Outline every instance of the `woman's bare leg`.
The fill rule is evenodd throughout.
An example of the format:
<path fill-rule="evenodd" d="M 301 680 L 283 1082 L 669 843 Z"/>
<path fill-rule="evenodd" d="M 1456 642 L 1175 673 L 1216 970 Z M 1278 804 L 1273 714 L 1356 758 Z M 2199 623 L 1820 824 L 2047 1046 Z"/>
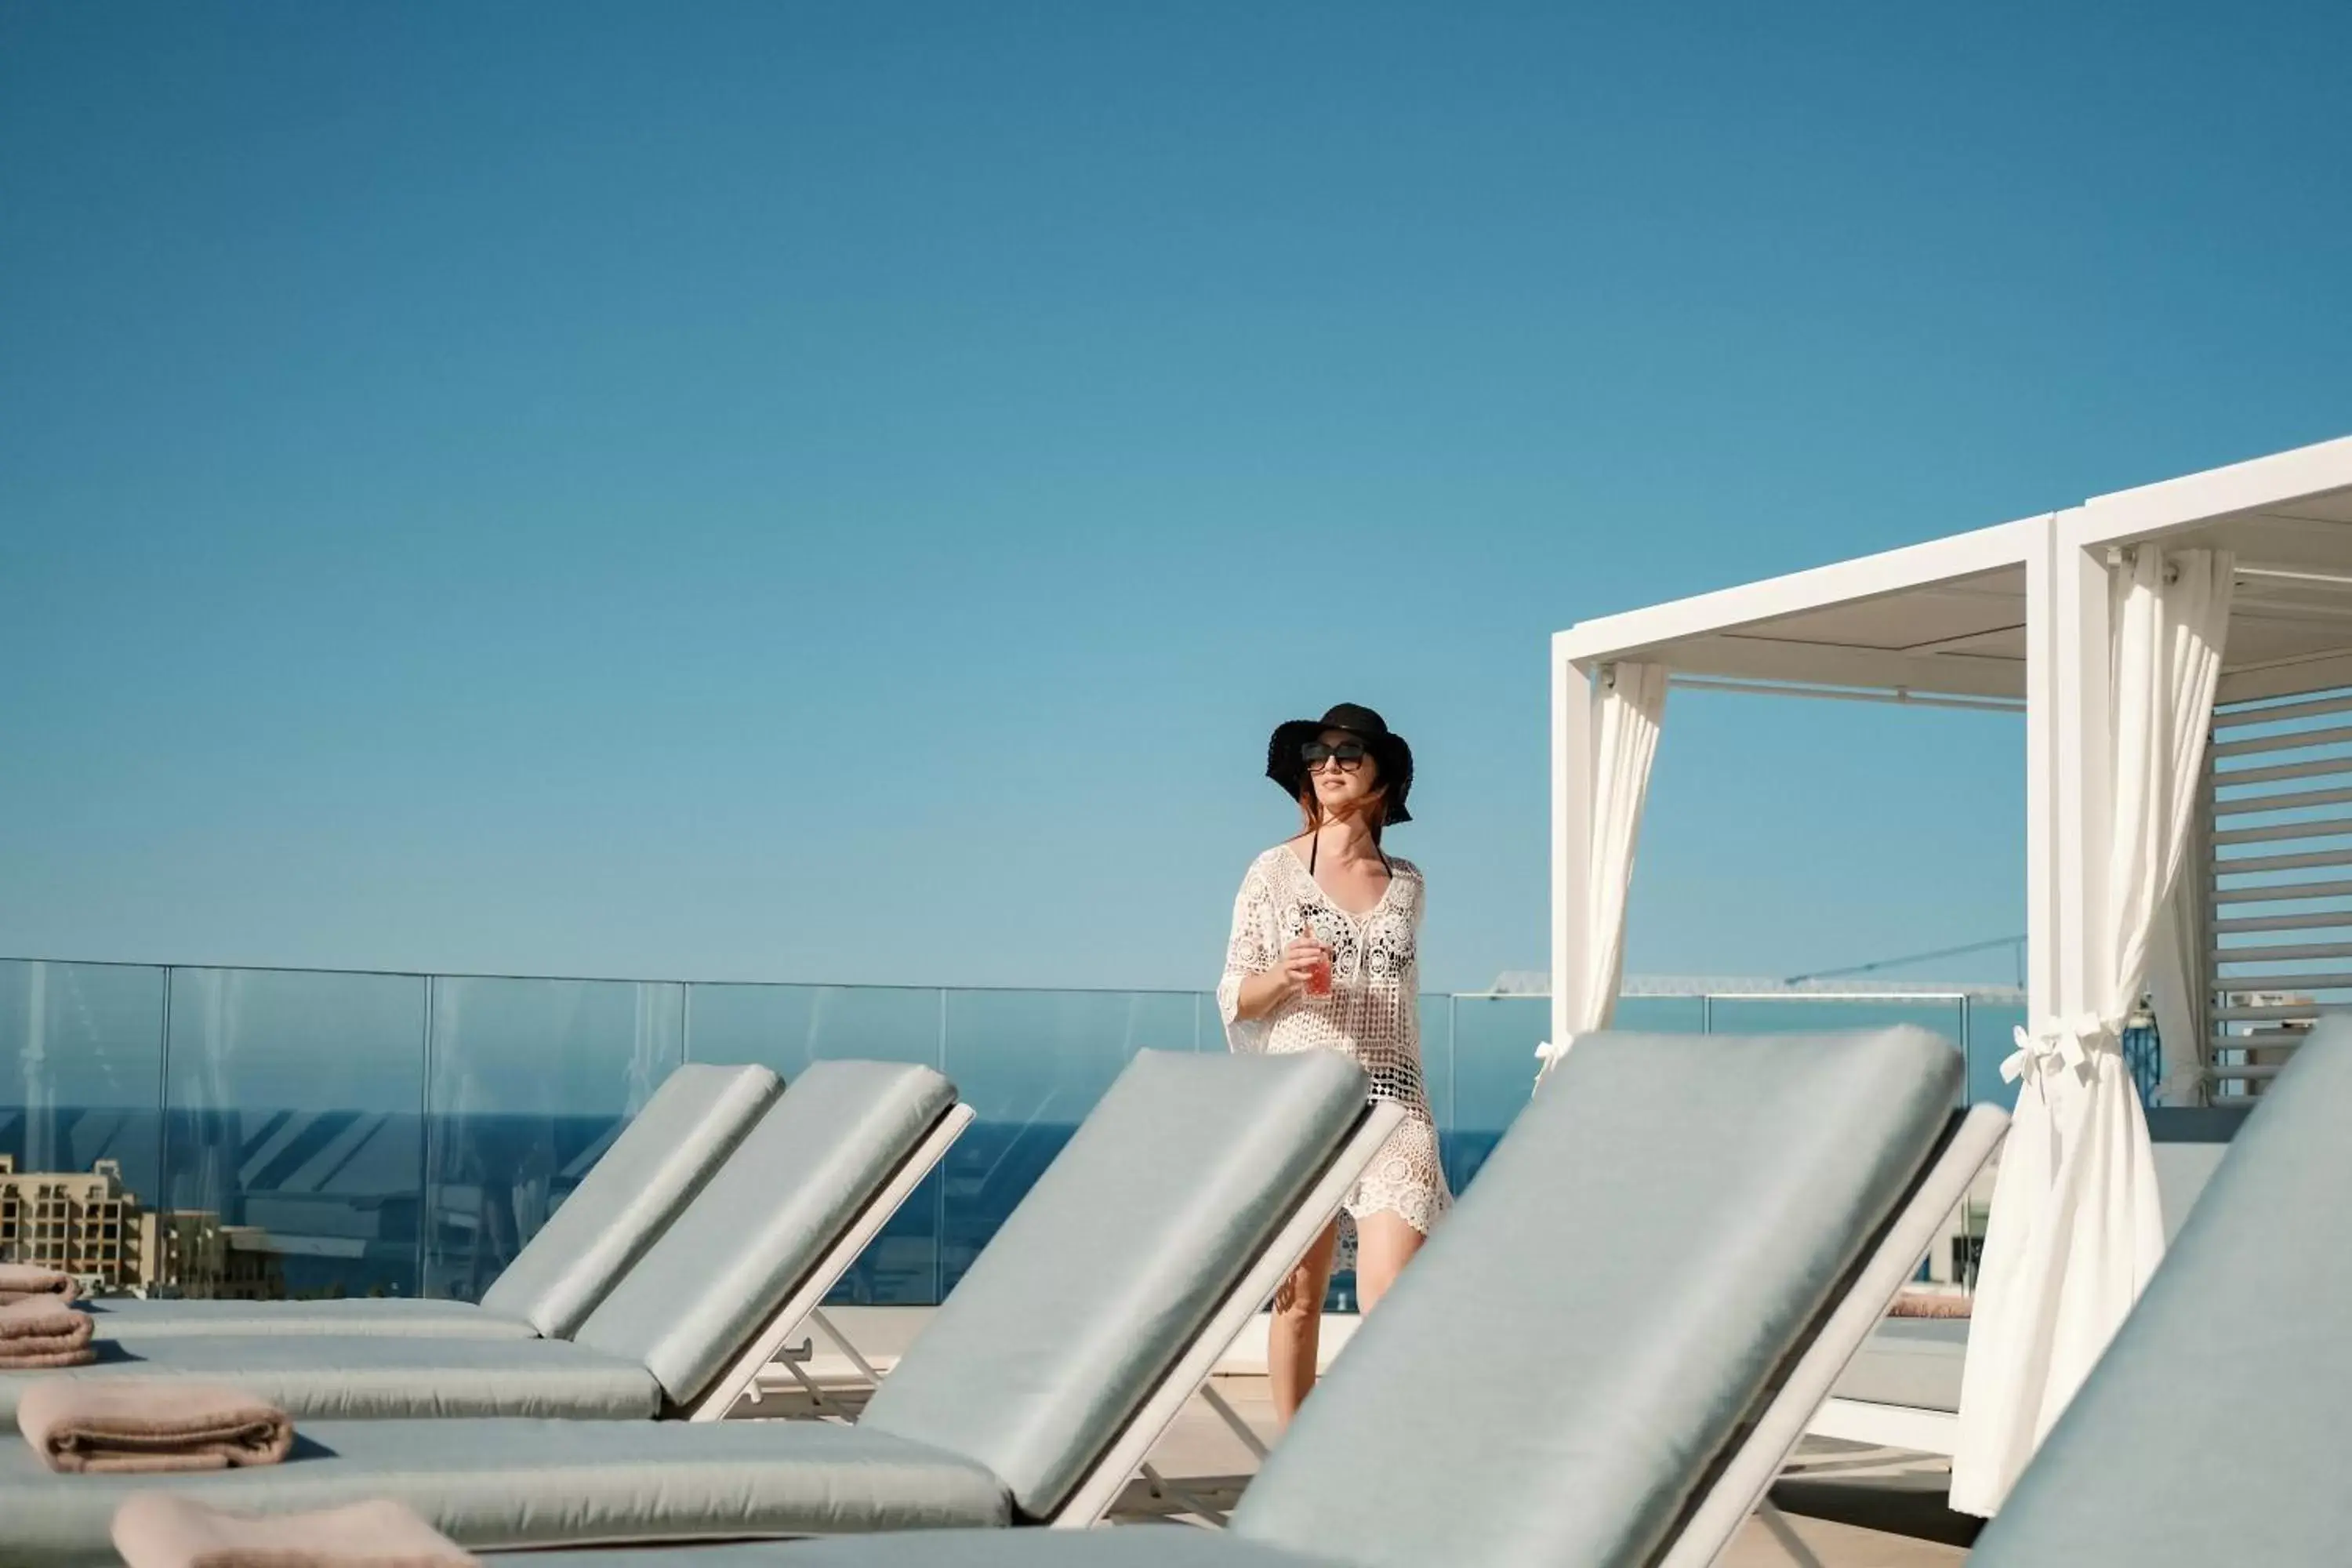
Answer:
<path fill-rule="evenodd" d="M 1427 1238 L 1395 1212 L 1381 1211 L 1357 1218 L 1358 1250 L 1356 1278 L 1360 1312 L 1369 1313 L 1385 1295 L 1398 1275 Z"/>
<path fill-rule="evenodd" d="M 1268 1367 L 1270 1391 L 1279 1427 L 1286 1428 L 1315 1382 L 1317 1370 L 1321 1311 L 1331 1274 L 1338 1237 L 1336 1220 L 1318 1239 L 1276 1292 L 1269 1328 Z"/>

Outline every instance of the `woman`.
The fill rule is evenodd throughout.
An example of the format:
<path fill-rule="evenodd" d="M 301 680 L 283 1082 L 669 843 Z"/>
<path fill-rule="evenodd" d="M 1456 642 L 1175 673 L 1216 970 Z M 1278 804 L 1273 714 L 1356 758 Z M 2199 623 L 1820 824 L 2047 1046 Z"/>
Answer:
<path fill-rule="evenodd" d="M 1269 1381 L 1278 1420 L 1286 1426 L 1315 1381 L 1321 1307 L 1346 1227 L 1353 1228 L 1359 1302 L 1371 1310 L 1450 1202 L 1422 1079 L 1418 1036 L 1416 950 L 1424 887 L 1418 868 L 1381 848 L 1384 827 L 1410 820 L 1404 802 L 1412 782 L 1411 749 L 1369 708 L 1341 703 L 1318 721 L 1295 721 L 1276 728 L 1269 746 L 1267 774 L 1298 804 L 1305 826 L 1300 835 L 1257 857 L 1240 889 L 1219 1001 L 1232 1049 L 1278 1052 L 1327 1049 L 1345 1053 L 1369 1074 L 1370 1098 L 1400 1103 L 1408 1117 L 1349 1195 L 1340 1218 L 1318 1241 L 1277 1293 L 1268 1350 Z"/>

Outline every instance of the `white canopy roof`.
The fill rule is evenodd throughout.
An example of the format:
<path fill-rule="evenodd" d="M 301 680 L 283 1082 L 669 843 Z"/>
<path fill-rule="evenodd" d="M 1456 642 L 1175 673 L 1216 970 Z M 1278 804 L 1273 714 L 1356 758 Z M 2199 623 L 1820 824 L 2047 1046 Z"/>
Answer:
<path fill-rule="evenodd" d="M 2231 549 L 2241 564 L 2222 694 L 2225 700 L 2352 683 L 2352 437 L 2095 499 L 2075 508 L 1577 625 L 1555 637 L 1555 656 L 1586 669 L 1624 658 L 1664 665 L 1680 684 L 1813 688 L 1834 693 L 2021 702 L 2026 695 L 2028 565 L 2055 535 L 2082 547 L 2162 539 L 2168 547 Z"/>

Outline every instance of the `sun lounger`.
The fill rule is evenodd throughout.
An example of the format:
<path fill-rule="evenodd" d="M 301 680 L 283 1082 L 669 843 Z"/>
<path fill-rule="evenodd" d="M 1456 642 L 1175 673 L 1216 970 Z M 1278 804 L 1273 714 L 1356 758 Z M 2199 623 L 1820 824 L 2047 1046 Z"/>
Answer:
<path fill-rule="evenodd" d="M 171 1489 L 221 1508 L 278 1513 L 390 1497 L 468 1549 L 664 1537 L 817 1532 L 1097 1518 L 1225 1349 L 1322 1230 L 1401 1119 L 1393 1104 L 1366 1105 L 1363 1074 L 1329 1053 L 1279 1057 L 1143 1051 L 1130 1064 L 896 1366 L 856 1427 L 813 1422 L 649 1423 L 476 1420 L 305 1423 L 289 1460 L 272 1468 L 176 1479 Z M 107 1562 L 107 1525 L 117 1505 L 167 1479 L 48 1475 L 30 1455 L 0 1446 L 0 1503 L 12 1563 Z"/>
<path fill-rule="evenodd" d="M 761 1117 L 698 1194 L 580 1325 L 573 1341 L 401 1336 L 255 1335 L 120 1336 L 98 1345 L 98 1362 L 58 1375 L 83 1378 L 187 1376 L 238 1386 L 298 1419 L 509 1415 L 630 1420 L 674 1414 L 715 1420 L 736 1400 L 970 1121 L 950 1082 L 927 1067 L 830 1060 L 812 1065 Z M 37 1373 L 0 1373 L 0 1419 L 9 1418 Z"/>
<path fill-rule="evenodd" d="M 1318 1557 L 1360 1566 L 1435 1563 L 1658 1563 L 1678 1568 L 1711 1563 L 1768 1489 L 1816 1405 L 1916 1266 L 2007 1124 L 1998 1110 L 1953 1113 L 1961 1062 L 1949 1045 L 1917 1031 L 1825 1037 L 1604 1037 L 1580 1042 L 1486 1163 L 1452 1220 L 1381 1306 L 1244 1496 L 1228 1534 L 1276 1562 Z"/>
<path fill-rule="evenodd" d="M 204 1334 L 439 1335 L 489 1338 L 568 1338 L 696 1193 L 783 1089 L 776 1074 L 763 1067 L 688 1064 L 675 1069 L 476 1304 L 438 1300 L 364 1298 L 292 1302 L 111 1299 L 85 1301 L 101 1338 Z"/>
<path fill-rule="evenodd" d="M 1600 1037 L 1580 1043 L 1313 1399 L 1222 1538 L 1174 1531 L 1097 1532 L 1050 1550 L 1147 1562 L 1156 1551 L 1231 1550 L 1246 1563 L 1707 1562 L 1762 1495 L 1813 1407 L 1923 1253 L 2005 1121 L 1996 1110 L 1953 1117 L 1958 1059 L 1946 1044 L 1907 1032 L 1822 1040 Z M 1357 1114 L 1355 1083 L 1313 1084 L 1336 1058 L 1146 1057 L 1129 1069 L 853 1428 L 788 1423 L 661 1428 L 574 1423 L 443 1423 L 438 1454 L 412 1423 L 347 1426 L 313 1435 L 334 1457 L 297 1458 L 267 1478 L 224 1476 L 197 1493 L 216 1505 L 288 1510 L 390 1495 L 470 1549 L 1095 1521 L 1237 1328 L 1324 1223 L 1356 1171 L 1326 1163 L 1312 1203 L 1237 1205 L 1239 1173 L 1260 1173 L 1313 1121 L 1327 1151 Z M 23 1521 L 36 1563 L 77 1561 L 128 1485 L 84 1491 L 0 1461 L 0 1513 Z M 1024 1543 L 956 1533 L 873 1543 L 874 1561 L 980 1562 Z M 1282 1237 L 1203 1319 L 1205 1260 L 1272 1225 Z M 1274 1121 L 1223 1088 L 1250 1076 L 1288 1075 L 1297 1087 Z"/>
<path fill-rule="evenodd" d="M 1712 1562 L 1763 1494 L 1831 1381 L 1902 1284 L 2006 1124 L 1999 1110 L 1949 1113 L 1959 1066 L 1948 1046 L 1904 1031 L 1824 1040 L 1599 1037 L 1582 1040 L 1496 1151 L 1450 1220 L 1362 1330 L 1244 1495 L 1227 1532 L 1143 1528 L 1059 1537 L 961 1531 L 843 1541 L 548 1553 L 541 1568 L 881 1568 L 887 1564 L 987 1568 L 1423 1568 L 1430 1563 L 1698 1566 Z"/>

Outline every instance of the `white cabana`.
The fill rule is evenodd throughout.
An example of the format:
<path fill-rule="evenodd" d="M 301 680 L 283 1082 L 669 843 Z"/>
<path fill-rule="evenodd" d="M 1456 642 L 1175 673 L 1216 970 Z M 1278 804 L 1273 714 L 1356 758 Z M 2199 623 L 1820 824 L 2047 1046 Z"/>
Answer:
<path fill-rule="evenodd" d="M 2162 1249 L 2146 1121 L 2118 1047 L 2121 1026 L 2144 993 L 2153 996 L 2163 1042 L 2168 1104 L 2254 1094 L 2317 1008 L 2352 994 L 2352 818 L 2314 816 L 2352 799 L 2352 728 L 2314 727 L 2352 710 L 2352 437 L 2131 491 L 1949 539 L 1578 626 L 1554 638 L 1552 1052 L 1605 1023 L 1622 961 L 1622 922 L 1647 776 L 1667 686 L 2017 711 L 2025 729 L 2029 1025 L 2005 1070 L 2020 1084 L 2018 1116 L 1996 1186 L 1958 1421 L 1893 1420 L 1877 1436 L 1955 1453 L 1954 1506 L 1990 1513 L 2143 1287 Z"/>

